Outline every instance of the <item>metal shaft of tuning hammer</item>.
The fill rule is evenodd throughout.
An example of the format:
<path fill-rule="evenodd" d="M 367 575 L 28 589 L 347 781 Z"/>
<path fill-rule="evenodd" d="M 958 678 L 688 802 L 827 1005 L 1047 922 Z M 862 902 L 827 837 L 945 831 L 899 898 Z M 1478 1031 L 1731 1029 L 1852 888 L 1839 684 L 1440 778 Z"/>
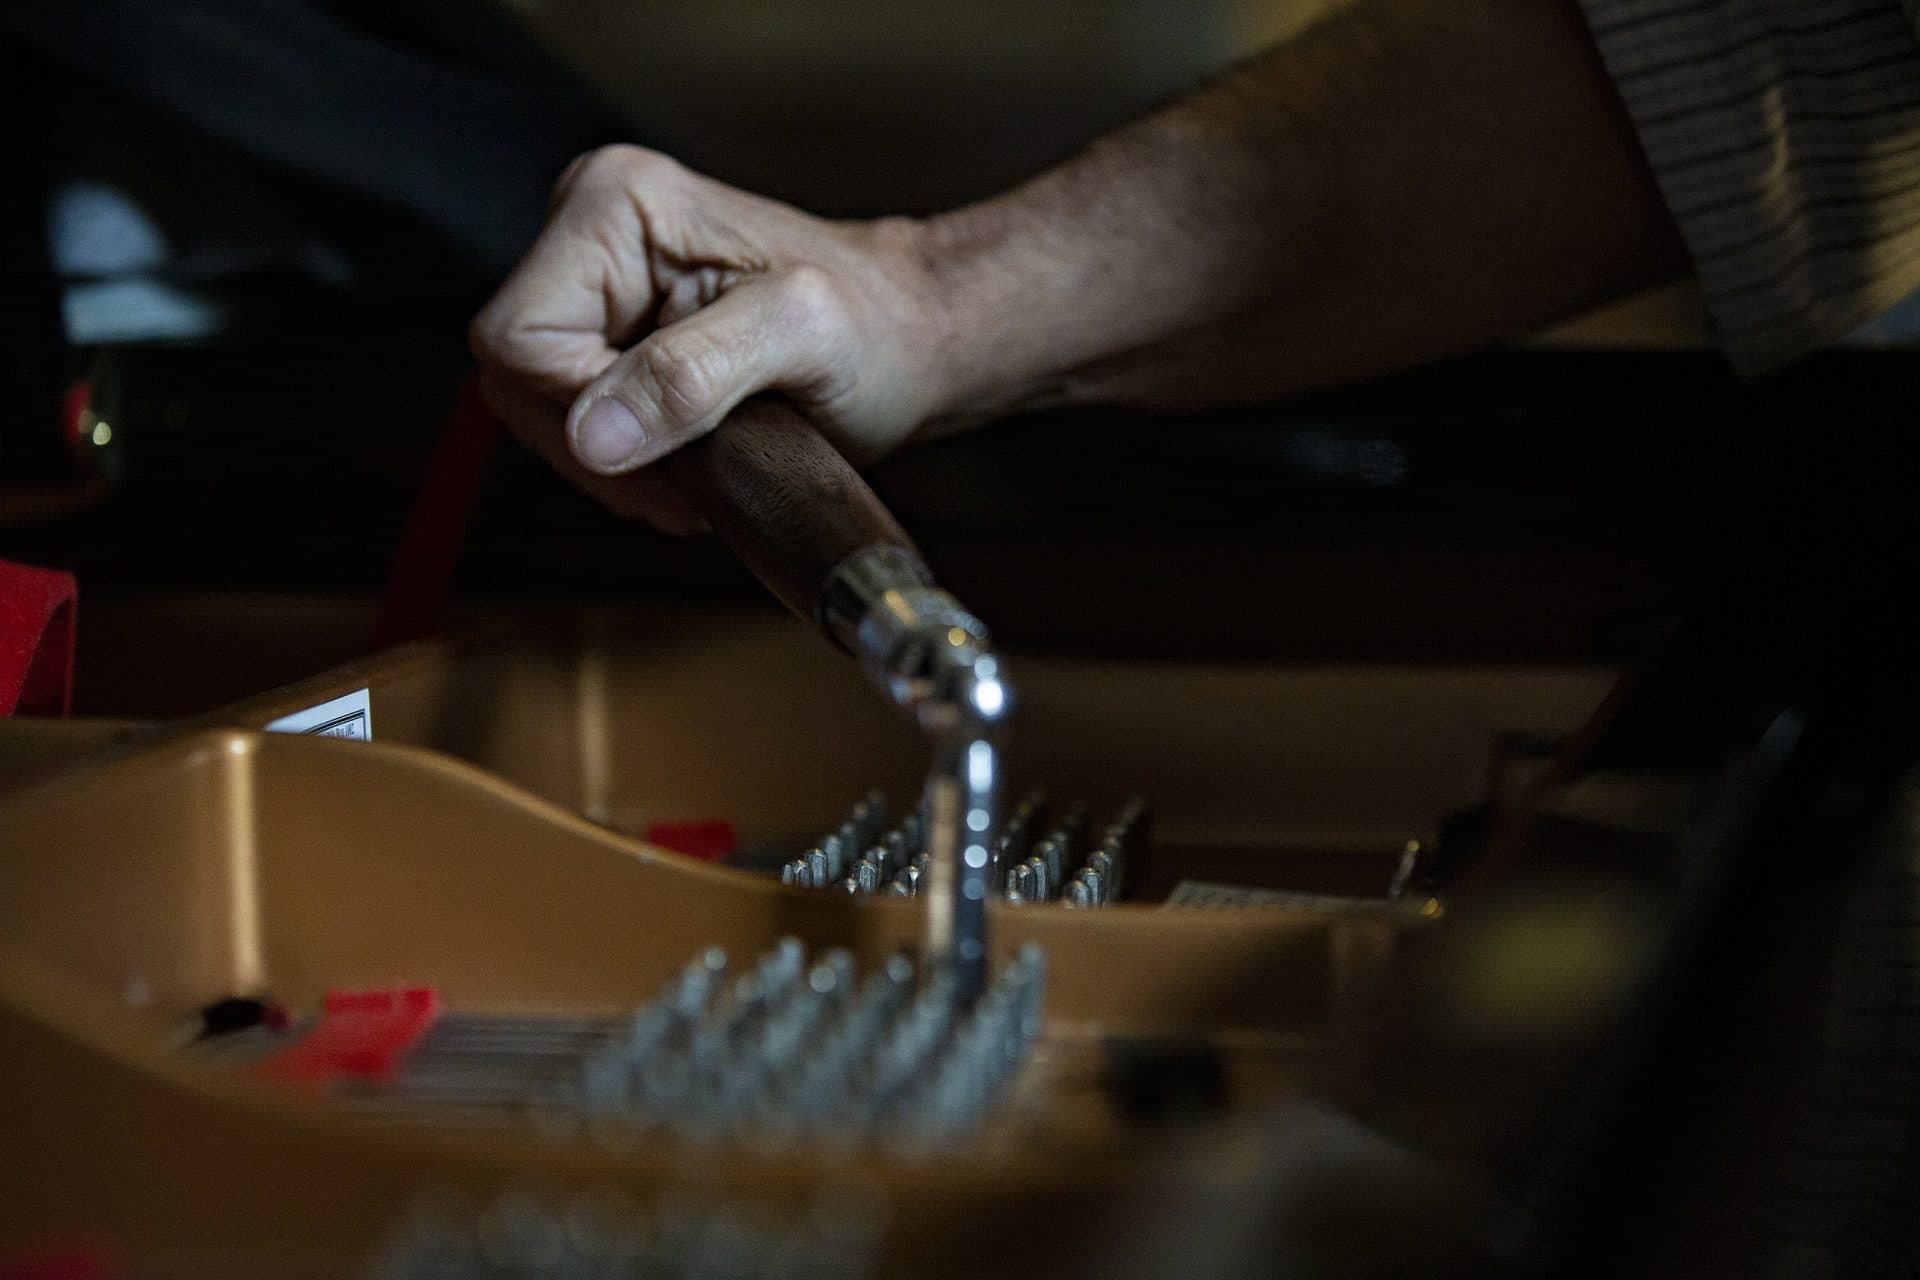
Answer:
<path fill-rule="evenodd" d="M 1012 688 L 983 625 L 938 586 L 905 534 L 859 475 L 801 415 L 776 400 L 747 401 L 708 437 L 675 453 L 662 464 L 672 481 L 694 499 L 733 551 L 785 604 L 858 659 L 876 685 L 929 735 L 933 752 L 925 790 L 927 876 L 920 889 L 926 915 L 925 947 L 930 963 L 951 970 L 959 999 L 968 1004 L 985 988 L 991 855 L 999 819 L 1002 744 L 1015 706 Z"/>

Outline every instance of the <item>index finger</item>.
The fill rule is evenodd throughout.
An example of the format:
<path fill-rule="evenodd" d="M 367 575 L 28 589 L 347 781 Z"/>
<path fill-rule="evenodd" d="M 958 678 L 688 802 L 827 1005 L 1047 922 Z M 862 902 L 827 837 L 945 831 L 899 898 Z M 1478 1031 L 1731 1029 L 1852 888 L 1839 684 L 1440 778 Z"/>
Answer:
<path fill-rule="evenodd" d="M 650 269 L 646 227 L 633 192 L 623 184 L 608 181 L 591 161 L 568 174 L 568 189 L 538 238 L 470 327 L 470 345 L 481 364 L 543 396 L 568 400 L 607 368 L 623 348 L 637 338 L 659 305 Z"/>

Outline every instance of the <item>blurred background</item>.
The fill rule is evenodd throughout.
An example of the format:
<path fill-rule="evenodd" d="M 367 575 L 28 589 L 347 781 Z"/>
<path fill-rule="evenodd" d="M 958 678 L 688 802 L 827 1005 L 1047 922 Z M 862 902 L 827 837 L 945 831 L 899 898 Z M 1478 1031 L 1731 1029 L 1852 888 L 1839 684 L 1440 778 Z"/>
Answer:
<path fill-rule="evenodd" d="M 759 599 L 759 591 L 718 547 L 621 526 L 461 409 L 465 321 L 537 229 L 550 183 L 573 155 L 609 140 L 643 141 L 728 181 L 834 215 L 930 211 L 1004 188 L 1095 135 L 1309 22 L 1333 0 L 654 0 L 388 0 L 93 0 L 77 6 L 0 2 L 7 172 L 0 229 L 0 555 L 77 572 L 85 599 L 78 709 L 150 716 L 185 706 L 177 656 L 154 638 L 152 600 L 250 597 L 306 622 L 245 637 L 247 651 L 283 654 L 288 677 L 366 643 L 367 618 L 384 617 L 384 640 L 432 627 L 445 600 Z M 1742 384 L 1702 341 L 1694 296 L 1684 287 L 1632 302 L 1514 347 L 1353 388 L 1170 423 L 1121 413 L 1075 413 L 1007 424 L 889 460 L 874 479 L 954 587 L 1017 644 L 1189 655 L 1617 659 L 1644 644 L 1704 563 L 1753 545 L 1784 484 L 1839 471 L 1822 500 L 1852 510 L 1853 478 L 1880 470 L 1877 442 L 1911 415 L 1913 366 L 1900 319 L 1771 380 Z M 299 600 L 349 601 L 352 634 L 315 628 Z M 140 635 L 115 627 L 119 601 L 141 602 Z"/>
<path fill-rule="evenodd" d="M 664 148 L 727 180 L 828 212 L 926 211 L 979 197 L 1020 179 L 1102 131 L 1296 29 L 1332 6 L 1332 0 L 1080 0 L 1034 3 L 1017 0 L 943 0 L 903 7 L 874 0 L 727 0 L 637 5 L 591 0 L 522 0 L 515 9 L 552 49 L 602 91 L 612 106 Z"/>

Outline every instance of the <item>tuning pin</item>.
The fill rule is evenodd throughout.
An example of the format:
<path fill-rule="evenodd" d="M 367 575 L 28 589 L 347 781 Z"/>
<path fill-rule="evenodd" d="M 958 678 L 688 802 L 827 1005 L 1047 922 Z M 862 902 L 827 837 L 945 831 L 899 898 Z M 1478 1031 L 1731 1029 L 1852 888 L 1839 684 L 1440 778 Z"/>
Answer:
<path fill-rule="evenodd" d="M 1024 895 L 1031 901 L 1047 901 L 1052 897 L 1054 887 L 1050 881 L 1047 864 L 1043 857 L 1036 855 L 1028 858 L 1022 865 L 1027 873 L 1027 879 L 1023 888 Z"/>

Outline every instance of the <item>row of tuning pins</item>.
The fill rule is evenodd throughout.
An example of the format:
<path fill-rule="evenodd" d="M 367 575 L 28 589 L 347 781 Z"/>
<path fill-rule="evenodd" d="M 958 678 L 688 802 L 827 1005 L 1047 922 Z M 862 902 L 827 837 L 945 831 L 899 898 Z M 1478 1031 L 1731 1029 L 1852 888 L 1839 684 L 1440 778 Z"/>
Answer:
<path fill-rule="evenodd" d="M 855 804 L 839 827 L 799 857 L 786 862 L 781 869 L 782 883 L 806 888 L 835 889 L 856 894 L 892 893 L 903 897 L 916 895 L 926 868 L 925 817 L 918 807 L 903 814 L 897 824 L 889 827 L 889 803 L 883 790 L 871 789 Z"/>
<path fill-rule="evenodd" d="M 1142 797 L 1131 798 L 1097 838 L 1090 837 L 1089 809 L 1082 803 L 1069 804 L 1050 824 L 1047 817 L 1048 799 L 1044 790 L 1027 795 L 1009 817 L 994 849 L 993 874 L 1008 904 L 1056 902 L 1075 909 L 1102 906 L 1114 901 L 1132 884 L 1144 859 L 1150 832 L 1150 807 Z"/>
<path fill-rule="evenodd" d="M 908 1145 L 937 1146 L 963 1139 L 983 1120 L 1043 1030 L 1047 968 L 1045 954 L 1031 942 L 1003 966 L 977 1001 L 962 1001 L 953 971 L 941 965 L 919 970 L 909 957 L 896 953 L 862 982 L 856 979 L 852 953 L 837 948 L 810 962 L 800 940 L 788 937 L 736 975 L 718 947 L 702 952 L 661 994 L 579 1063 L 573 1084 L 561 1080 L 551 1098 L 602 1138 L 615 1141 L 666 1130 L 700 1142 L 739 1136 L 763 1143 L 887 1134 Z"/>
<path fill-rule="evenodd" d="M 1107 826 L 1094 833 L 1086 804 L 1069 804 L 1050 820 L 1048 793 L 1035 789 L 1013 809 L 994 844 L 991 871 L 994 884 L 1010 904 L 1053 902 L 1080 908 L 1103 906 L 1119 898 L 1137 876 L 1149 842 L 1150 810 L 1144 798 L 1131 798 Z M 927 856 L 924 813 L 915 807 L 890 828 L 887 796 L 875 788 L 855 804 L 838 828 L 781 869 L 782 883 L 809 888 L 835 888 L 851 894 L 917 895 L 924 876 Z"/>

